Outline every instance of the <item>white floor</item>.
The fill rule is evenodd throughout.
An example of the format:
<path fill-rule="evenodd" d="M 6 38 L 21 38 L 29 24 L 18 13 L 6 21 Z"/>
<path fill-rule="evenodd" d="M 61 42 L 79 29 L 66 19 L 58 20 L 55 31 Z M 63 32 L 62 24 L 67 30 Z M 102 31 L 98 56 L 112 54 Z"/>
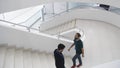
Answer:
<path fill-rule="evenodd" d="M 94 68 L 120 68 L 120 60 L 117 60 L 115 61 L 103 64 L 93 67 Z"/>

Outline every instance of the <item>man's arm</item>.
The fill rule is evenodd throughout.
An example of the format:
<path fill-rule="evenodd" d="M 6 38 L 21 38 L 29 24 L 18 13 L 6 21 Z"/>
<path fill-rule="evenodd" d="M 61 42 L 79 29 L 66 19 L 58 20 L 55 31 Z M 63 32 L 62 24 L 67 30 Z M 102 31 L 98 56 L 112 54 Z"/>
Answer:
<path fill-rule="evenodd" d="M 82 50 L 81 48 L 82 53 L 82 57 L 84 57 L 84 52 L 83 41 L 82 43 Z"/>
<path fill-rule="evenodd" d="M 82 48 L 82 57 L 84 57 L 84 48 Z"/>
<path fill-rule="evenodd" d="M 68 50 L 69 52 L 70 50 L 74 45 L 74 43 L 73 43 Z"/>

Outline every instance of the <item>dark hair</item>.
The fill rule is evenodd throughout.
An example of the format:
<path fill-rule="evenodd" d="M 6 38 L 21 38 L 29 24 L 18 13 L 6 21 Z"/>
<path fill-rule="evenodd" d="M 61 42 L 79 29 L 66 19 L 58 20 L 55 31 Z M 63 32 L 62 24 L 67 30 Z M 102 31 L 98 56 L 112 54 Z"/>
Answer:
<path fill-rule="evenodd" d="M 65 45 L 60 43 L 59 45 L 58 43 L 58 50 L 64 49 L 65 47 Z"/>
<path fill-rule="evenodd" d="M 81 37 L 81 34 L 79 33 L 75 33 L 79 36 L 77 37 Z"/>

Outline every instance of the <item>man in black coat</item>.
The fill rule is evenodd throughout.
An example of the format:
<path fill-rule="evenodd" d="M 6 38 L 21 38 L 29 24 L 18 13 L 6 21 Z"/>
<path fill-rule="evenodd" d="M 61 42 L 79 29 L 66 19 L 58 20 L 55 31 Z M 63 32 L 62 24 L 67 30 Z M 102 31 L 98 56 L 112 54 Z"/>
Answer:
<path fill-rule="evenodd" d="M 59 44 L 57 49 L 55 49 L 54 54 L 55 62 L 56 68 L 65 68 L 64 63 L 65 65 L 64 57 L 62 53 L 65 47 L 65 45 L 63 44 Z"/>

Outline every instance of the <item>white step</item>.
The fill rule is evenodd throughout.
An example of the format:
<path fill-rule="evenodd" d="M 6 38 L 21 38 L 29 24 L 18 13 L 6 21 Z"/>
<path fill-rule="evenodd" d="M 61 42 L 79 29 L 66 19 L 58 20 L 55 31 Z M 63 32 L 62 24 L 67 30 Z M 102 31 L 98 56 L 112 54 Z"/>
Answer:
<path fill-rule="evenodd" d="M 23 48 L 18 48 L 20 49 L 16 49 L 15 56 L 15 68 L 24 68 L 23 65 Z"/>
<path fill-rule="evenodd" d="M 5 46 L 0 46 L 0 68 L 3 68 L 4 63 L 5 59 L 6 51 L 7 47 Z"/>
<path fill-rule="evenodd" d="M 5 58 L 5 61 L 4 68 L 14 68 L 14 59 L 15 53 L 14 55 L 15 51 L 15 48 L 13 47 L 9 47 L 7 50 Z"/>
<path fill-rule="evenodd" d="M 31 54 L 31 50 L 25 50 L 23 54 L 24 58 L 23 59 L 23 63 L 24 65 L 23 64 L 24 68 L 32 68 L 32 59 Z"/>
<path fill-rule="evenodd" d="M 71 67 L 73 65 L 72 58 L 70 57 L 68 57 L 68 61 L 66 62 L 69 62 L 69 67 Z"/>
<path fill-rule="evenodd" d="M 45 53 L 41 53 L 40 55 L 39 53 L 40 60 L 40 64 L 42 68 L 51 68 L 47 65 L 51 62 L 46 59 L 47 58 Z"/>
<path fill-rule="evenodd" d="M 68 62 L 65 56 L 65 67 L 68 68 L 69 66 Z"/>
<path fill-rule="evenodd" d="M 52 54 L 48 54 L 47 57 L 47 59 L 49 63 L 49 67 L 52 68 L 57 68 L 55 67 L 55 63 L 54 56 Z"/>
<path fill-rule="evenodd" d="M 33 51 L 30 49 L 27 50 L 22 48 L 18 48 L 5 46 L 0 46 L 0 68 L 56 68 L 55 66 L 55 62 L 53 54 L 49 54 L 44 52 L 42 53 L 41 53 L 37 51 Z M 70 68 L 72 65 L 72 59 L 69 57 L 65 57 L 65 64 L 66 68 Z"/>
<path fill-rule="evenodd" d="M 65 57 L 65 64 L 66 68 L 69 68 L 73 65 L 70 64 L 70 60 L 73 61 L 70 59 L 68 58 L 70 57 Z"/>
<path fill-rule="evenodd" d="M 40 60 L 39 53 L 37 52 L 33 52 L 32 55 L 32 60 L 33 68 L 42 68 L 40 64 Z"/>

